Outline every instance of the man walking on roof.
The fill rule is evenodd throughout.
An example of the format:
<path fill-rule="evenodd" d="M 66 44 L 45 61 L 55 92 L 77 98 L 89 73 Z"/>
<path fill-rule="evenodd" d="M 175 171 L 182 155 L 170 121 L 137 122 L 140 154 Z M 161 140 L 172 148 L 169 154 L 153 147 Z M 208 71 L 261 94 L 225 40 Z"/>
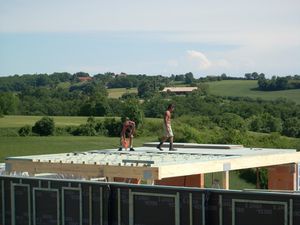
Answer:
<path fill-rule="evenodd" d="M 168 138 L 170 143 L 169 146 L 169 151 L 175 151 L 178 149 L 173 148 L 173 141 L 174 137 L 171 125 L 171 114 L 174 110 L 175 106 L 174 104 L 169 104 L 166 111 L 165 110 L 164 117 L 164 135 L 161 141 L 157 147 L 160 151 L 163 151 L 163 149 L 161 148 L 164 142 L 165 142 Z"/>

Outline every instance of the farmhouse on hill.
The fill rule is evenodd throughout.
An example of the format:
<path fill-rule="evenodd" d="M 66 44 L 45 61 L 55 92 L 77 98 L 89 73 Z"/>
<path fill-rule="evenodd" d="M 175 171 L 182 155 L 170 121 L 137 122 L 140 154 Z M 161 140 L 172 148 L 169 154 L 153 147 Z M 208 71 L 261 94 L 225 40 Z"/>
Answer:
<path fill-rule="evenodd" d="M 191 93 L 193 91 L 199 89 L 196 87 L 166 87 L 161 91 L 164 92 L 171 93 L 180 94 L 184 94 Z"/>
<path fill-rule="evenodd" d="M 92 77 L 88 77 L 90 76 L 86 77 L 78 77 L 79 81 L 82 82 L 87 81 L 91 81 L 92 79 Z"/>

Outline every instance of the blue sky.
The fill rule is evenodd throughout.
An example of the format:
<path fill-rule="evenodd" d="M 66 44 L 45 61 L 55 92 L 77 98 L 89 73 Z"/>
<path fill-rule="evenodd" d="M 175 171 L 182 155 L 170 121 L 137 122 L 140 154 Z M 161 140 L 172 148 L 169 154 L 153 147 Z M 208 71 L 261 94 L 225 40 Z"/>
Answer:
<path fill-rule="evenodd" d="M 110 71 L 117 73 L 123 72 L 138 74 L 158 74 L 167 75 L 184 73 L 191 71 L 197 77 L 225 73 L 231 76 L 242 76 L 247 72 L 264 72 L 267 76 L 300 74 L 300 0 L 254 0 L 250 1 L 234 0 L 223 1 L 219 0 L 203 1 L 197 0 L 159 0 L 146 1 L 140 0 L 112 0 L 108 1 L 94 0 L 85 1 L 81 0 L 1 0 L 0 5 L 0 76 L 30 73 L 50 73 L 63 71 L 72 72 L 84 71 L 91 74 L 102 73 Z"/>

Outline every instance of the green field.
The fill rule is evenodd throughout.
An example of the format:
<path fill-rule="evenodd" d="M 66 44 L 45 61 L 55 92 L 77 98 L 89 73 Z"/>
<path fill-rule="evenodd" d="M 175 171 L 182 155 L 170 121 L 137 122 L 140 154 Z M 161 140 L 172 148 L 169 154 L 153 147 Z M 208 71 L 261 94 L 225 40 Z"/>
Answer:
<path fill-rule="evenodd" d="M 34 125 L 36 121 L 40 120 L 43 116 L 5 116 L 1 118 L 0 119 L 0 128 L 19 128 L 25 125 L 29 125 L 32 126 Z M 86 123 L 88 117 L 68 116 L 49 116 L 54 119 L 55 125 L 55 126 L 59 127 L 70 126 L 78 126 L 78 125 Z M 95 117 L 95 119 L 104 119 L 104 117 Z"/>
<path fill-rule="evenodd" d="M 209 86 L 209 90 L 211 94 L 223 96 L 232 96 L 243 97 L 260 98 L 266 100 L 274 100 L 280 98 L 284 98 L 295 102 L 300 105 L 300 89 L 285 90 L 279 91 L 269 91 L 271 92 L 264 91 L 252 90 L 258 87 L 256 80 L 224 80 L 221 81 L 208 82 Z M 128 89 L 124 88 L 115 88 L 111 89 L 107 89 L 109 94 L 109 98 L 117 98 L 121 97 L 125 93 L 137 93 L 137 89 L 135 88 Z M 176 82 L 178 83 L 174 83 L 175 86 L 187 86 L 181 82 Z"/>
<path fill-rule="evenodd" d="M 121 97 L 124 93 L 137 93 L 137 88 L 129 88 L 131 89 L 123 88 L 109 88 L 111 89 L 107 89 L 109 99 L 110 98 L 117 98 Z M 70 82 L 61 82 L 58 86 L 58 87 L 63 88 L 68 88 L 72 85 L 71 84 Z M 82 83 L 74 84 L 77 85 L 81 85 L 85 82 L 80 82 Z"/>
<path fill-rule="evenodd" d="M 67 89 L 65 88 L 69 88 L 71 85 L 71 83 L 70 82 L 60 82 L 57 86 L 57 87 Z"/>
<path fill-rule="evenodd" d="M 127 88 L 114 88 L 110 89 L 107 89 L 108 93 L 108 97 L 111 98 L 117 98 L 121 97 L 124 93 L 137 93 L 137 88 L 125 89 Z"/>
<path fill-rule="evenodd" d="M 22 116 L 16 115 L 18 116 L 7 115 L 9 116 L 0 117 L 0 128 L 19 128 L 25 125 L 29 125 L 32 126 L 39 120 L 44 116 Z M 81 116 L 83 117 L 75 116 L 49 116 L 49 117 L 54 119 L 55 125 L 56 127 L 75 126 L 81 125 L 86 123 L 88 118 L 88 117 Z M 146 118 L 145 121 L 156 122 L 160 122 L 161 119 L 153 118 Z M 97 120 L 103 120 L 106 118 L 114 118 L 112 117 L 93 117 Z"/>
<path fill-rule="evenodd" d="M 0 137 L 0 163 L 7 157 L 14 156 L 33 155 L 38 154 L 61 153 L 65 152 L 82 151 L 93 150 L 108 149 L 113 148 L 117 149 L 119 145 L 119 137 L 107 137 L 101 136 L 93 137 L 71 136 L 59 136 L 37 137 L 31 137 Z M 142 146 L 143 143 L 151 141 L 156 141 L 158 137 L 140 137 L 134 139 L 134 146 Z"/>
<path fill-rule="evenodd" d="M 285 90 L 279 91 L 264 92 L 264 91 L 253 90 L 251 89 L 257 88 L 257 81 L 253 80 L 224 80 L 222 81 L 208 82 L 209 86 L 209 90 L 211 94 L 213 94 L 223 96 L 233 96 L 244 97 L 259 98 L 267 100 L 274 100 L 278 98 L 285 98 L 289 100 L 291 100 L 297 103 L 298 104 L 300 104 L 300 89 Z"/>
<path fill-rule="evenodd" d="M 97 149 L 113 148 L 117 148 L 119 144 L 119 137 L 109 137 L 101 136 L 93 137 L 71 136 L 57 136 L 41 137 L 37 136 L 21 137 L 8 137 L 4 136 L 0 138 L 0 161 L 3 161 L 4 158 L 8 156 L 26 155 L 35 154 L 43 154 L 64 152 L 77 151 L 81 151 Z M 42 116 L 7 116 L 0 118 L 0 130 L 20 128 L 25 125 L 33 126 L 35 122 L 42 118 Z M 88 117 L 79 117 L 57 116 L 50 116 L 54 119 L 56 126 L 61 127 L 72 125 L 77 126 L 86 123 Z M 157 137 L 139 137 L 134 139 L 134 146 L 142 146 L 143 142 L 153 141 L 157 141 Z M 94 118 L 103 120 L 105 117 L 96 117 Z M 152 121 L 158 119 L 146 119 Z"/>

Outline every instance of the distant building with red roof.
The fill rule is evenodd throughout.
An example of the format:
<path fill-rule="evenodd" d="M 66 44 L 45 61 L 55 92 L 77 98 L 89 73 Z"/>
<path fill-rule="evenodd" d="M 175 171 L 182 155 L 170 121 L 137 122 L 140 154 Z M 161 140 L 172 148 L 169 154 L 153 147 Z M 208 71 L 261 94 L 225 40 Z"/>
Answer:
<path fill-rule="evenodd" d="M 78 77 L 79 81 L 82 82 L 86 81 L 90 81 L 94 78 L 90 77 Z"/>

